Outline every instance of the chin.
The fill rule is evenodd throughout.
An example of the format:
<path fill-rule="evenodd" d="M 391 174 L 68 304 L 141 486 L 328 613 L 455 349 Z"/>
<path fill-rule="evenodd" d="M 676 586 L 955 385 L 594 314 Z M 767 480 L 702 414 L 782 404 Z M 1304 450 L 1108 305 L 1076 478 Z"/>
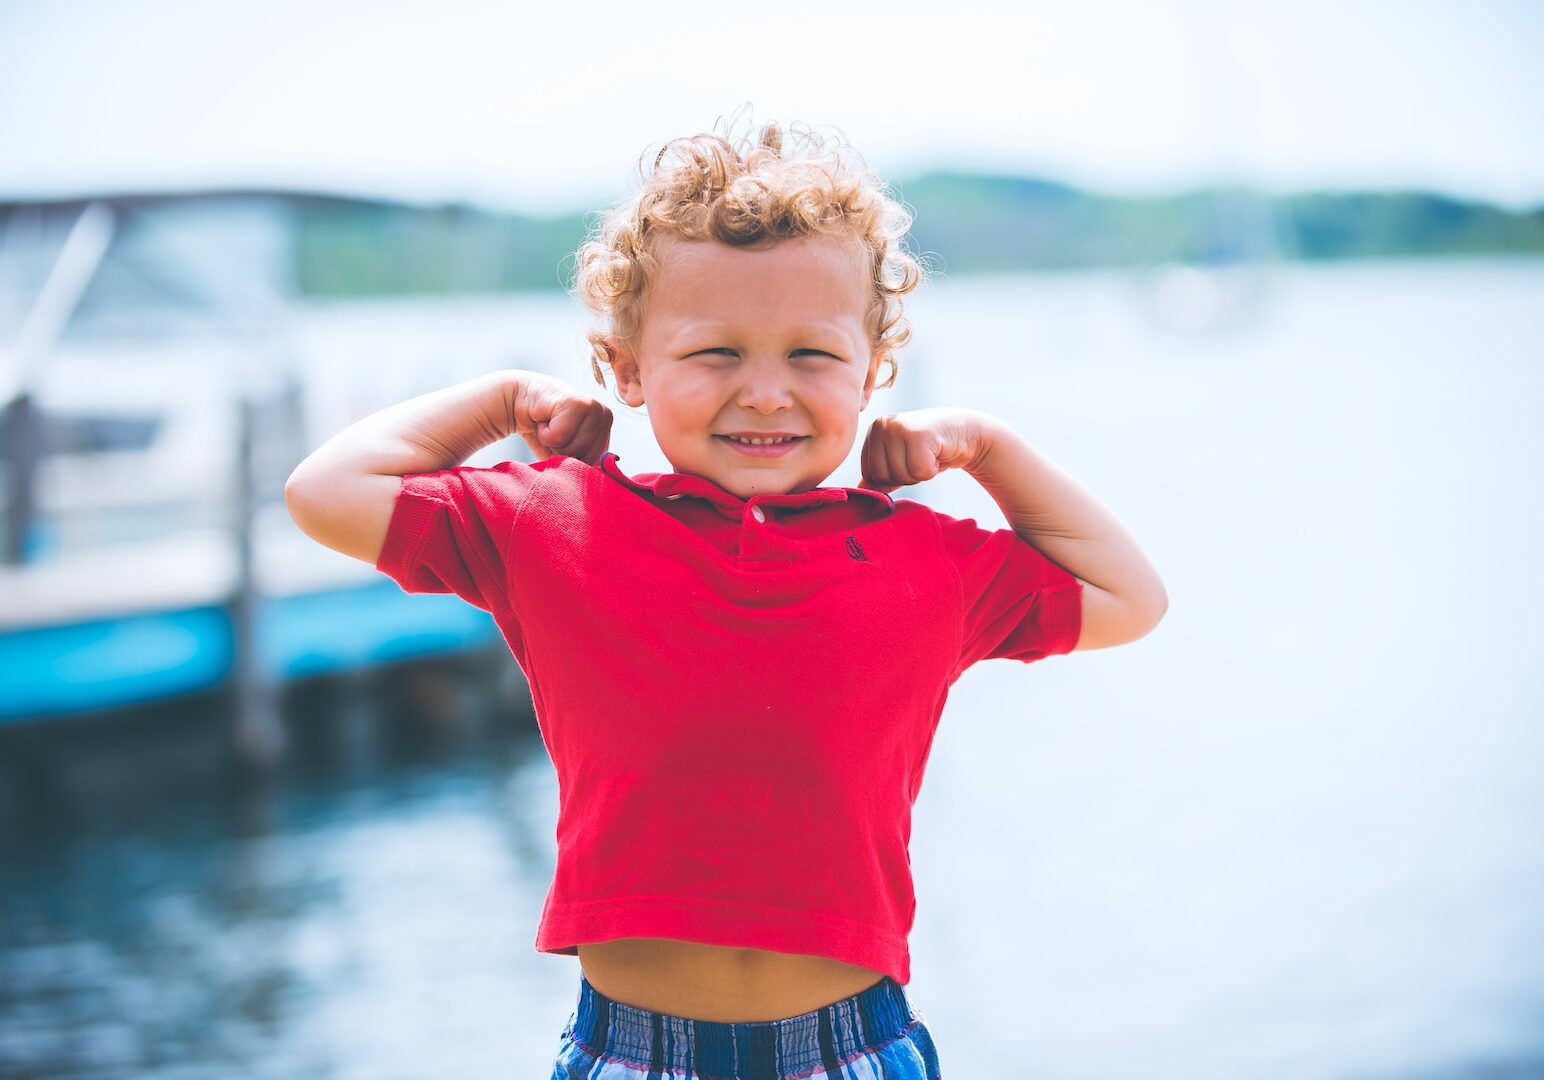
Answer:
<path fill-rule="evenodd" d="M 721 485 L 739 498 L 746 499 L 759 495 L 786 494 L 800 489 L 798 483 L 795 479 L 777 479 L 770 478 L 763 480 L 751 480 L 731 485 Z"/>

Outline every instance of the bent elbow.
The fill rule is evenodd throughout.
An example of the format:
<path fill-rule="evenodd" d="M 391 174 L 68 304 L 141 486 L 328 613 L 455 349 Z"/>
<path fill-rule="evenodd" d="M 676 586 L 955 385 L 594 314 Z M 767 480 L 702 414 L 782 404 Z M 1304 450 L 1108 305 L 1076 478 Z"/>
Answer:
<path fill-rule="evenodd" d="M 1157 584 L 1155 595 L 1146 602 L 1141 609 L 1141 616 L 1138 622 L 1139 628 L 1135 638 L 1144 637 L 1155 629 L 1163 619 L 1167 612 L 1169 603 L 1166 591 L 1161 584 Z"/>
<path fill-rule="evenodd" d="M 303 461 L 290 475 L 285 483 L 283 491 L 285 506 L 293 522 L 307 535 L 315 539 L 314 526 L 316 515 L 321 504 L 319 500 L 319 484 Z"/>
<path fill-rule="evenodd" d="M 1160 583 L 1155 583 L 1154 587 L 1139 597 L 1128 599 L 1121 616 L 1118 636 L 1122 644 L 1134 642 L 1148 636 L 1163 620 L 1168 608 L 1168 596 Z"/>
<path fill-rule="evenodd" d="M 1167 610 L 1167 597 L 1161 588 L 1140 592 L 1127 591 L 1118 595 L 1084 581 L 1082 592 L 1082 623 L 1077 649 L 1099 649 L 1131 643 L 1145 636 L 1155 628 Z"/>

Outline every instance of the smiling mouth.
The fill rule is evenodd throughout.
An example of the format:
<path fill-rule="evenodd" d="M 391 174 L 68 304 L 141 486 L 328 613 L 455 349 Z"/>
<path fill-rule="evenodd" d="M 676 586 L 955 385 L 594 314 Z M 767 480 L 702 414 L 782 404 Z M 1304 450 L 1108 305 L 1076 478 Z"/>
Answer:
<path fill-rule="evenodd" d="M 787 436 L 772 438 L 748 438 L 732 435 L 716 436 L 739 445 L 754 446 L 769 446 L 787 444 L 805 438 L 805 436 Z"/>
<path fill-rule="evenodd" d="M 741 460 L 779 460 L 791 454 L 810 437 L 802 435 L 763 437 L 732 435 L 714 435 L 714 438 L 720 440 Z"/>

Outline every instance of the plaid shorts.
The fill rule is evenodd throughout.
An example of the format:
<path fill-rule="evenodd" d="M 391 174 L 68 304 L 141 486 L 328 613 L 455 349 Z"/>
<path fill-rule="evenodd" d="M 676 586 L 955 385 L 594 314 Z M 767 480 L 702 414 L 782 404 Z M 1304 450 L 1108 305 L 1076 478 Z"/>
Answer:
<path fill-rule="evenodd" d="M 941 1080 L 935 1047 L 922 1015 L 910 1004 L 901 985 L 888 976 L 858 994 L 799 1016 L 773 1021 L 730 1023 L 704 1021 L 658 1013 L 614 1001 L 601 994 L 582 975 L 577 1007 L 567 1023 L 551 1080 Z"/>

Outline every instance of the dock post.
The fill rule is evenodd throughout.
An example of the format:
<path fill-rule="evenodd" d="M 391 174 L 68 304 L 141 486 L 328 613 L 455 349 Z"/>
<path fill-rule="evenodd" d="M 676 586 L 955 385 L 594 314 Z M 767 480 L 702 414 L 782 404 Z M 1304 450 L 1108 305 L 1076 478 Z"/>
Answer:
<path fill-rule="evenodd" d="M 18 567 L 26 560 L 35 502 L 35 471 L 40 451 L 41 426 L 30 394 L 24 391 L 9 400 L 4 410 L 4 446 L 0 448 L 7 466 L 3 547 L 0 551 L 0 562 Z"/>
<path fill-rule="evenodd" d="M 258 648 L 259 592 L 255 569 L 255 530 L 261 486 L 255 473 L 259 456 L 254 450 L 257 437 L 257 409 L 249 391 L 238 394 L 238 442 L 232 528 L 237 554 L 237 580 L 230 607 L 234 652 L 234 749 L 240 766 L 258 773 L 272 771 L 285 752 L 285 734 L 276 689 L 270 672 L 265 669 Z"/>

